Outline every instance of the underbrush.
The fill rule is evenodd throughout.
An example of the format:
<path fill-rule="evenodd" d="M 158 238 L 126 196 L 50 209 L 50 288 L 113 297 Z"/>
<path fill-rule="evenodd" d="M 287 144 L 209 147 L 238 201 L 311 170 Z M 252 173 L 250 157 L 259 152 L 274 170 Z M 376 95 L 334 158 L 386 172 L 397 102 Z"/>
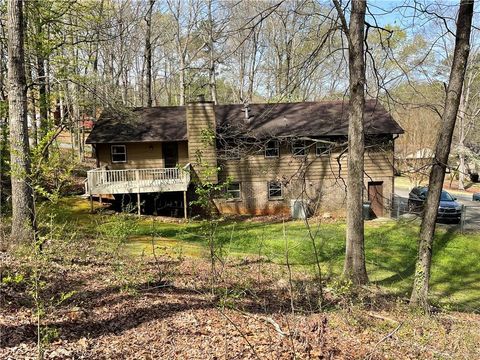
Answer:
<path fill-rule="evenodd" d="M 475 312 L 479 309 L 479 293 L 478 234 L 455 234 L 451 229 L 439 229 L 435 243 L 432 284 L 432 297 L 442 311 L 431 319 L 414 312 L 407 305 L 416 253 L 416 228 L 410 223 L 395 222 L 369 223 L 366 227 L 366 252 L 371 285 L 359 289 L 339 279 L 344 251 L 344 223 L 312 223 L 309 234 L 303 222 L 202 221 L 183 223 L 166 221 L 153 217 L 138 217 L 128 214 L 88 214 L 88 202 L 77 198 L 60 199 L 56 206 L 39 207 L 40 228 L 38 241 L 35 245 L 11 247 L 0 265 L 1 310 L 5 319 L 2 332 L 13 336 L 2 337 L 2 345 L 8 348 L 28 343 L 37 345 L 37 353 L 46 354 L 60 342 L 66 341 L 73 349 L 79 337 L 94 341 L 119 335 L 109 328 L 125 329 L 124 319 L 114 325 L 109 319 L 127 317 L 135 330 L 150 318 L 162 322 L 161 309 L 171 302 L 173 319 L 195 311 L 212 311 L 208 316 L 227 321 L 244 341 L 249 332 L 239 315 L 260 322 L 282 338 L 281 346 L 289 354 L 300 349 L 304 355 L 316 350 L 348 353 L 348 347 L 341 349 L 322 343 L 314 343 L 306 334 L 309 325 L 332 334 L 338 331 L 347 333 L 351 340 L 368 339 L 359 353 L 374 358 L 385 349 L 393 357 L 406 353 L 417 356 L 428 351 L 436 357 L 448 357 L 458 352 L 472 356 L 477 349 L 468 347 L 479 340 L 470 326 L 479 326 L 476 315 L 453 313 L 452 309 Z M 96 348 L 92 344 L 74 356 L 85 356 Z M 457 341 L 456 349 L 446 344 L 448 336 Z M 312 238 L 320 256 L 314 258 Z M 431 336 L 437 336 L 442 340 L 436 344 Z"/>
<path fill-rule="evenodd" d="M 389 294 L 375 286 L 354 289 L 349 283 L 333 282 L 325 289 L 323 309 L 318 308 L 318 291 L 313 277 L 301 272 L 293 272 L 290 285 L 285 267 L 260 258 L 226 259 L 212 286 L 212 276 L 209 261 L 197 258 L 173 259 L 157 252 L 156 259 L 104 259 L 95 263 L 54 262 L 40 272 L 38 287 L 41 309 L 33 299 L 35 279 L 35 265 L 12 257 L 3 262 L 1 286 L 2 302 L 0 311 L 2 331 L 0 357 L 30 357 L 35 355 L 37 340 L 41 342 L 42 355 L 46 358 L 138 358 L 145 350 L 153 357 L 171 357 L 174 351 L 177 357 L 188 358 L 207 354 L 221 358 L 316 358 L 479 358 L 478 350 L 480 317 L 476 315 L 440 311 L 431 318 L 411 309 L 403 299 Z M 169 271 L 168 276 L 158 270 L 160 265 Z M 35 322 L 40 315 L 40 328 Z M 125 261 L 120 270 L 119 261 Z"/>
<path fill-rule="evenodd" d="M 214 222 L 202 221 L 192 221 L 186 222 L 158 217 L 139 217 L 125 213 L 104 214 L 101 207 L 97 206 L 95 214 L 89 214 L 88 200 L 72 197 L 60 199 L 57 206 L 44 207 L 43 215 L 46 225 L 63 229 L 62 242 L 52 242 L 53 253 L 61 252 L 67 257 L 71 253 L 87 259 L 92 253 L 108 255 L 116 251 L 116 256 L 131 255 L 138 258 L 153 258 L 152 248 L 173 258 L 190 257 L 212 259 L 221 266 L 223 260 L 257 257 L 300 273 L 312 275 L 316 271 L 317 261 L 310 236 L 314 238 L 322 274 L 322 281 L 328 286 L 336 281 L 341 273 L 343 264 L 345 236 L 345 224 L 341 222 L 323 222 L 314 219 L 310 225 L 310 234 L 302 221 L 282 221 L 278 219 L 268 222 L 223 219 Z M 480 253 L 480 233 L 459 234 L 454 228 L 440 228 L 436 231 L 431 284 L 432 299 L 436 305 L 447 309 L 480 312 L 480 264 L 477 258 Z M 408 221 L 366 222 L 365 233 L 365 245 L 368 274 L 371 282 L 398 297 L 408 297 L 411 291 L 417 248 L 418 225 Z"/>

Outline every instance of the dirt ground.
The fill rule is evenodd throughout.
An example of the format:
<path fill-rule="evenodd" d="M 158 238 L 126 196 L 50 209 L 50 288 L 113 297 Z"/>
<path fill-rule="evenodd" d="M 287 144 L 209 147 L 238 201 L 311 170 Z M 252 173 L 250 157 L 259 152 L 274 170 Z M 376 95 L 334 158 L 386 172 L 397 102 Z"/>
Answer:
<path fill-rule="evenodd" d="M 314 281 L 294 272 L 291 283 L 285 268 L 255 259 L 216 264 L 216 277 L 212 280 L 210 263 L 200 259 L 178 259 L 164 258 L 135 263 L 113 260 L 54 261 L 48 271 L 43 269 L 39 284 L 41 304 L 35 303 L 32 269 L 26 270 L 24 263 L 5 255 L 0 269 L 2 274 L 0 312 L 0 359 L 32 359 L 37 357 L 37 309 L 43 308 L 40 322 L 42 351 L 46 359 L 418 359 L 480 359 L 480 315 L 464 313 L 440 312 L 429 318 L 409 309 L 402 299 L 390 297 L 377 288 L 366 288 L 353 296 L 340 286 L 324 289 L 325 302 L 321 311 L 318 306 L 319 293 Z"/>

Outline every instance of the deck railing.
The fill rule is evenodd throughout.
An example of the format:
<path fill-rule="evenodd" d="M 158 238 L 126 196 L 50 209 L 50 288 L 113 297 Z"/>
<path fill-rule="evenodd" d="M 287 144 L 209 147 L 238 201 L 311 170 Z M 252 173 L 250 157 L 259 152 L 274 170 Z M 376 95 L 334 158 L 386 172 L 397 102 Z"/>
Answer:
<path fill-rule="evenodd" d="M 113 170 L 99 169 L 91 170 L 87 172 L 87 176 L 86 189 L 88 194 L 116 193 L 129 192 L 171 191 L 186 191 L 190 180 L 190 164 L 182 168 L 160 168 L 138 169 Z"/>

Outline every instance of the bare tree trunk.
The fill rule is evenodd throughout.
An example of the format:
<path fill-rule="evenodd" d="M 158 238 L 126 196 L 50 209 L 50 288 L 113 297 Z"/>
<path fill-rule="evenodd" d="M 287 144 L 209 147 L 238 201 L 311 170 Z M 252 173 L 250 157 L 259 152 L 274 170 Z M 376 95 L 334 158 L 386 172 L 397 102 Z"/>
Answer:
<path fill-rule="evenodd" d="M 215 72 L 216 70 L 215 62 L 213 50 L 213 40 L 211 43 L 210 57 L 209 76 L 209 85 L 211 93 L 211 97 L 214 104 L 218 104 L 218 100 L 216 82 L 216 76 Z"/>
<path fill-rule="evenodd" d="M 458 145 L 459 155 L 458 153 L 459 159 L 458 184 L 458 190 L 465 190 L 464 184 L 465 172 L 465 143 L 464 145 L 465 139 L 465 116 L 467 100 L 467 96 L 462 93 L 460 101 L 459 109 L 458 113 L 459 125 L 459 141 Z"/>
<path fill-rule="evenodd" d="M 41 39 L 42 35 L 45 30 L 40 17 L 40 14 L 35 15 L 32 20 L 34 22 L 36 39 L 35 40 L 35 52 L 37 73 L 37 77 L 39 97 L 39 121 L 40 129 L 38 139 L 40 141 L 46 136 L 49 130 L 48 117 L 48 98 L 47 85 L 46 60 L 44 52 L 44 46 Z M 37 1 L 33 3 L 35 13 L 40 11 L 40 5 Z M 49 153 L 44 153 L 47 158 Z"/>
<path fill-rule="evenodd" d="M 145 62 L 142 62 L 142 66 L 139 80 L 139 84 L 140 102 L 141 106 L 145 106 L 144 97 L 144 86 L 145 68 Z"/>
<path fill-rule="evenodd" d="M 34 87 L 32 85 L 29 92 L 30 97 L 31 107 L 31 134 L 33 142 L 32 143 L 33 147 L 36 147 L 38 144 L 38 133 L 37 124 L 36 103 Z M 29 83 L 33 83 L 33 79 L 32 68 L 29 63 L 28 66 L 28 72 L 27 74 Z"/>
<path fill-rule="evenodd" d="M 34 216 L 33 193 L 29 182 L 31 169 L 28 139 L 27 112 L 27 93 L 25 72 L 23 8 L 23 1 L 17 0 L 8 0 L 8 53 L 9 109 L 10 135 L 11 147 L 10 151 L 11 163 L 12 205 L 12 238 L 19 243 L 34 240 Z"/>
<path fill-rule="evenodd" d="M 48 131 L 48 105 L 47 94 L 46 81 L 45 64 L 45 60 L 42 55 L 37 54 L 37 69 L 39 88 L 39 97 L 40 131 L 40 141 L 47 135 Z"/>
<path fill-rule="evenodd" d="M 187 94 L 191 94 L 191 83 L 188 78 L 189 73 L 188 72 L 190 66 L 195 59 L 196 54 L 202 49 L 204 45 L 195 52 L 191 53 L 191 45 L 195 38 L 199 38 L 194 34 L 198 21 L 198 15 L 201 11 L 199 6 L 202 2 L 190 2 L 188 6 L 182 6 L 182 1 L 178 0 L 174 1 L 168 1 L 166 2 L 173 18 L 175 21 L 175 34 L 174 41 L 177 52 L 175 55 L 178 60 L 178 65 L 175 70 L 179 71 L 179 105 L 185 105 L 187 98 Z"/>
<path fill-rule="evenodd" d="M 70 97 L 71 102 L 69 108 L 73 109 L 72 110 L 72 118 L 74 126 L 75 132 L 75 140 L 78 159 L 83 162 L 84 158 L 84 154 L 82 136 L 82 128 L 83 124 L 80 115 L 80 101 L 81 97 L 80 90 L 81 92 L 80 86 L 77 82 L 72 85 L 72 91 L 70 92 L 71 98 Z M 71 52 L 72 62 L 71 70 L 74 76 L 78 76 L 80 72 L 79 63 L 80 63 L 79 52 L 78 48 L 74 47 Z M 72 42 L 78 42 L 78 38 L 75 33 L 71 33 L 70 36 Z M 72 23 L 76 23 L 76 19 L 71 18 Z"/>
<path fill-rule="evenodd" d="M 459 141 L 458 146 L 459 150 L 459 177 L 458 190 L 466 190 L 464 185 L 466 169 L 465 162 L 465 139 L 467 135 L 467 121 L 466 119 L 469 106 L 471 88 L 473 80 L 473 74 L 468 78 L 468 82 L 464 83 L 463 91 L 461 96 L 459 108 L 458 112 L 459 128 Z"/>
<path fill-rule="evenodd" d="M 6 242 L 4 222 L 3 213 L 4 206 L 3 205 L 3 201 L 6 197 L 4 186 L 6 182 L 7 178 L 3 176 L 8 170 L 6 165 L 7 157 L 8 136 L 7 131 L 7 119 L 3 117 L 6 114 L 0 114 L 0 251 L 5 251 L 7 242 Z M 4 100 L 3 95 L 3 89 L 0 89 L 0 100 Z"/>
<path fill-rule="evenodd" d="M 149 7 L 147 13 L 145 17 L 145 21 L 147 26 L 146 32 L 145 43 L 145 50 L 146 72 L 146 84 L 147 103 L 147 107 L 152 107 L 152 56 L 151 32 L 152 12 L 155 0 L 149 0 Z"/>
<path fill-rule="evenodd" d="M 165 89 L 167 96 L 167 105 L 169 106 L 173 105 L 172 96 L 171 85 L 172 87 L 172 81 L 169 81 L 168 78 L 169 74 L 171 74 L 171 68 L 169 59 L 165 56 L 164 65 L 164 73 Z"/>
<path fill-rule="evenodd" d="M 3 245 L 5 240 L 3 226 L 3 214 L 4 184 L 5 178 L 3 175 L 7 172 L 6 161 L 8 136 L 7 131 L 7 115 L 5 111 L 0 111 L 0 251 L 4 250 Z M 5 79 L 4 64 L 6 60 L 6 52 L 5 45 L 2 41 L 0 44 L 0 101 L 2 102 L 6 101 L 7 96 L 5 86 L 6 88 Z M 0 36 L 5 37 L 4 23 L 0 23 Z"/>
<path fill-rule="evenodd" d="M 185 71 L 186 73 L 184 56 L 185 55 L 181 54 L 180 59 L 180 74 L 179 72 L 180 80 L 180 88 L 179 105 L 181 106 L 185 105 L 186 101 L 186 86 Z"/>
<path fill-rule="evenodd" d="M 131 106 L 132 103 L 130 99 L 129 101 L 128 91 L 129 87 L 129 72 L 127 66 L 125 66 L 123 71 L 122 72 L 122 79 L 123 77 L 122 86 L 122 99 L 124 99 L 123 104 L 126 106 Z"/>
<path fill-rule="evenodd" d="M 464 186 L 465 180 L 465 155 L 463 152 L 460 154 L 459 165 L 459 180 L 458 189 L 461 190 L 465 190 L 465 184 Z M 462 148 L 464 147 L 463 143 L 461 144 Z"/>
<path fill-rule="evenodd" d="M 5 73 L 4 68 L 5 70 L 6 51 L 5 46 L 6 48 L 6 44 L 2 44 L 0 43 L 0 94 L 0 100 L 4 101 L 6 98 L 6 91 L 8 91 L 4 88 L 6 87 L 5 80 Z M 0 36 L 5 37 L 3 26 L 0 23 Z"/>
<path fill-rule="evenodd" d="M 333 0 L 342 22 L 342 26 L 348 39 L 349 53 L 350 94 L 349 105 L 348 152 L 347 204 L 346 252 L 343 272 L 343 276 L 356 284 L 366 284 L 368 280 L 365 262 L 364 239 L 363 200 L 364 176 L 364 122 L 365 94 L 364 90 L 365 82 L 364 35 L 366 0 L 352 0 L 350 20 L 348 27 L 339 1 Z"/>
<path fill-rule="evenodd" d="M 0 252 L 5 250 L 4 244 L 6 244 L 5 233 L 3 223 L 3 200 L 5 197 L 5 193 L 4 186 L 7 179 L 3 175 L 8 171 L 6 166 L 7 156 L 8 136 L 7 115 L 5 111 L 0 111 Z M 4 49 L 2 44 L 0 44 L 0 55 L 2 55 L 0 62 L 0 101 L 6 101 L 6 95 L 4 87 L 5 86 L 3 70 Z"/>
<path fill-rule="evenodd" d="M 92 65 L 94 78 L 93 85 L 93 92 L 92 111 L 91 115 L 96 122 L 97 116 L 97 100 L 98 96 L 97 92 L 99 79 L 98 76 L 98 64 L 99 60 L 100 42 L 100 29 L 97 28 L 96 31 L 94 48 L 93 63 Z M 99 12 L 99 16 L 102 17 L 103 15 L 104 4 L 104 0 L 101 0 L 99 3 L 100 8 Z"/>
<path fill-rule="evenodd" d="M 258 35 L 255 31 L 253 34 L 253 43 L 252 58 L 250 64 L 249 74 L 248 79 L 248 90 L 247 97 L 249 101 L 253 101 L 254 84 L 255 78 L 256 64 L 256 60 L 258 48 Z"/>
<path fill-rule="evenodd" d="M 208 0 L 208 12 L 209 32 L 208 36 L 209 48 L 209 84 L 211 95 L 212 100 L 214 104 L 218 104 L 217 94 L 216 79 L 216 73 L 215 75 L 216 67 L 215 52 L 214 45 L 215 47 L 214 32 L 214 25 L 212 13 L 212 0 Z"/>
<path fill-rule="evenodd" d="M 449 82 L 446 95 L 444 111 L 442 117 L 442 126 L 436 146 L 435 157 L 432 166 L 429 182 L 429 189 L 420 231 L 420 240 L 413 288 L 410 301 L 412 305 L 422 307 L 425 311 L 429 312 L 428 296 L 433 244 L 438 206 L 443 185 L 450 148 L 458 111 L 469 53 L 471 28 L 474 4 L 473 0 L 461 0 L 457 21 L 457 29 L 454 53 Z"/>
<path fill-rule="evenodd" d="M 75 124 L 76 135 L 77 151 L 78 160 L 82 161 L 84 160 L 84 156 L 82 136 L 82 131 L 83 123 L 80 114 L 79 98 L 80 96 L 80 88 L 78 84 L 74 84 L 74 94 L 72 104 L 73 120 Z"/>
<path fill-rule="evenodd" d="M 238 58 L 239 64 L 238 71 L 239 71 L 238 75 L 239 79 L 239 85 L 238 94 L 240 101 L 244 101 L 244 94 L 245 74 L 245 50 L 244 48 L 239 51 L 239 60 Z"/>

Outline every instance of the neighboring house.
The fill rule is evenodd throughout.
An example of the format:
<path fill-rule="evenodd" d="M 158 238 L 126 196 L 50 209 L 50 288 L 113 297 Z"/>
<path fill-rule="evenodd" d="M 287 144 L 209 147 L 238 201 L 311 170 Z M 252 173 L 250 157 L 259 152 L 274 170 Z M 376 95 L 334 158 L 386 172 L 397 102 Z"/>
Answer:
<path fill-rule="evenodd" d="M 215 105 L 211 102 L 197 101 L 185 106 L 138 108 L 124 114 L 103 113 L 86 141 L 94 146 L 98 169 L 88 171 L 88 191 L 89 195 L 106 194 L 135 194 L 154 193 L 166 199 L 164 203 L 187 216 L 187 202 L 194 197 L 194 187 L 206 183 L 227 183 L 225 193 L 213 201 L 221 214 L 265 214 L 290 213 L 292 201 L 301 200 L 311 208 L 320 208 L 324 211 L 342 210 L 345 205 L 345 187 L 347 176 L 347 159 L 348 103 L 339 101 L 269 104 L 233 105 Z M 367 100 L 365 122 L 366 143 L 365 166 L 365 200 L 371 200 L 373 210 L 377 216 L 385 216 L 393 190 L 394 172 L 393 160 L 394 138 L 403 131 L 379 103 Z"/>
<path fill-rule="evenodd" d="M 411 160 L 418 160 L 431 161 L 435 156 L 435 154 L 433 150 L 429 148 L 423 148 L 413 153 L 411 153 L 405 156 L 406 161 Z"/>
<path fill-rule="evenodd" d="M 426 166 L 430 166 L 435 156 L 434 151 L 429 148 L 422 148 L 406 155 L 397 155 L 397 165 L 400 171 L 416 171 L 420 167 Z"/>
<path fill-rule="evenodd" d="M 408 177 L 413 187 L 418 186 L 425 180 L 428 178 L 433 160 L 435 156 L 434 151 L 429 148 L 422 148 L 413 152 L 412 152 L 405 155 L 401 154 L 397 154 L 395 163 L 396 165 L 396 170 L 399 175 L 403 175 Z"/>

